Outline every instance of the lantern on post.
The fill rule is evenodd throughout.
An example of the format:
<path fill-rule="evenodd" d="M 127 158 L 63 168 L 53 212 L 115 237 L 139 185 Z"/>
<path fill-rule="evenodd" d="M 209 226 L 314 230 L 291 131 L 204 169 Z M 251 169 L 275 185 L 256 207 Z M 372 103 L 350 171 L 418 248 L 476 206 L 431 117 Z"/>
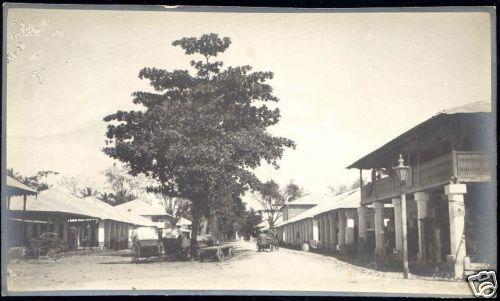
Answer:
<path fill-rule="evenodd" d="M 403 155 L 401 153 L 398 160 L 398 166 L 393 167 L 393 169 L 396 173 L 401 185 L 405 185 L 406 184 L 408 180 L 409 170 L 409 166 L 405 166 L 404 163 Z"/>
<path fill-rule="evenodd" d="M 402 231 L 403 265 L 403 270 L 404 278 L 407 279 L 409 275 L 408 255 L 407 240 L 407 225 L 406 202 L 406 197 L 405 193 L 401 189 L 401 207 L 402 219 L 401 217 L 402 223 Z M 398 166 L 393 167 L 393 168 L 400 183 L 400 188 L 407 183 L 409 171 L 409 166 L 405 166 L 403 156 L 401 153 L 398 160 Z"/>

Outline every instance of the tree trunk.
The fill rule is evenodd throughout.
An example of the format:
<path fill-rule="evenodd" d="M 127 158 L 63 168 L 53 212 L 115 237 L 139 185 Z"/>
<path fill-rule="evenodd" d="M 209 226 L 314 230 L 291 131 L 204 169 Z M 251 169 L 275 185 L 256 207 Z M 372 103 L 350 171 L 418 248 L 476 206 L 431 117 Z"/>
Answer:
<path fill-rule="evenodd" d="M 192 205 L 192 218 L 191 231 L 190 250 L 192 258 L 195 258 L 197 253 L 197 239 L 198 225 L 197 204 L 193 200 Z"/>

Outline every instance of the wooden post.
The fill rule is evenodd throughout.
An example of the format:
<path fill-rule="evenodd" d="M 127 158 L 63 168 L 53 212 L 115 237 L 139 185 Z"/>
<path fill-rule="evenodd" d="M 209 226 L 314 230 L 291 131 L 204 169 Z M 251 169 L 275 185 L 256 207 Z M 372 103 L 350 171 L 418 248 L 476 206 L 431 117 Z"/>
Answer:
<path fill-rule="evenodd" d="M 402 224 L 403 228 L 402 235 L 403 243 L 402 241 L 403 255 L 403 269 L 404 279 L 408 279 L 409 272 L 408 259 L 407 237 L 407 217 L 406 196 L 403 192 L 401 195 L 401 202 L 402 220 Z"/>
<path fill-rule="evenodd" d="M 416 187 L 420 188 L 420 167 L 421 153 L 420 144 L 420 140 L 418 135 L 414 135 L 416 136 L 417 152 L 417 183 Z"/>
<path fill-rule="evenodd" d="M 27 243 L 27 233 L 26 216 L 26 208 L 27 196 L 25 193 L 23 196 L 23 238 L 24 244 L 26 247 Z"/>

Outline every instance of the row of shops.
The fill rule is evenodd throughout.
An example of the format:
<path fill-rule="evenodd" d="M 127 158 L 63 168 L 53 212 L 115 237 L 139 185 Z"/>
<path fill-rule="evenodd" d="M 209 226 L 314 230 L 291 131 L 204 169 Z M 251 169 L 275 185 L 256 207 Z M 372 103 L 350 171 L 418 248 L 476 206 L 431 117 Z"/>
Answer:
<path fill-rule="evenodd" d="M 58 234 L 68 245 L 70 249 L 93 248 L 121 250 L 127 248 L 130 244 L 130 232 L 136 227 L 156 227 L 156 224 L 145 218 L 105 203 L 94 197 L 78 198 L 63 190 L 54 187 L 38 193 L 7 175 L 8 182 L 7 189 L 8 196 L 6 204 L 7 220 L 7 239 L 9 247 L 23 246 L 29 239 L 34 238 L 45 232 L 53 232 Z M 24 192 L 18 189 L 14 187 L 24 187 Z"/>
<path fill-rule="evenodd" d="M 460 277 L 475 265 L 496 267 L 497 224 L 496 209 L 496 170 L 491 166 L 496 166 L 494 119 L 491 115 L 491 102 L 478 102 L 440 112 L 426 121 L 416 126 L 347 167 L 359 169 L 361 187 L 321 202 L 282 222 L 276 228 L 283 243 L 297 247 L 303 244 L 323 252 L 343 253 L 355 256 L 368 254 L 376 260 L 390 259 L 409 262 L 414 266 L 443 267 L 449 269 L 456 277 Z M 367 171 L 371 177 L 366 181 L 365 176 Z M 286 207 L 293 207 L 293 202 Z"/>

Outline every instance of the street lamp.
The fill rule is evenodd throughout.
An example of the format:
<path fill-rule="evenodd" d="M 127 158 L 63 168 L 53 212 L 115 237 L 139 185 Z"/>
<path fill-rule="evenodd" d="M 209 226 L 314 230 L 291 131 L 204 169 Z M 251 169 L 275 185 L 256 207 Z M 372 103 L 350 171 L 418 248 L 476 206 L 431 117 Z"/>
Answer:
<path fill-rule="evenodd" d="M 401 153 L 398 160 L 398 166 L 394 167 L 393 167 L 400 182 L 400 185 L 406 185 L 408 179 L 409 167 L 410 166 L 405 166 L 404 163 L 403 155 Z"/>
<path fill-rule="evenodd" d="M 404 159 L 401 153 L 398 160 L 398 166 L 393 167 L 400 184 L 401 198 L 402 225 L 402 232 L 403 264 L 403 270 L 404 278 L 407 279 L 409 274 L 408 259 L 407 236 L 407 226 L 406 203 L 406 196 L 401 187 L 407 184 L 408 176 L 410 167 L 404 165 Z"/>

